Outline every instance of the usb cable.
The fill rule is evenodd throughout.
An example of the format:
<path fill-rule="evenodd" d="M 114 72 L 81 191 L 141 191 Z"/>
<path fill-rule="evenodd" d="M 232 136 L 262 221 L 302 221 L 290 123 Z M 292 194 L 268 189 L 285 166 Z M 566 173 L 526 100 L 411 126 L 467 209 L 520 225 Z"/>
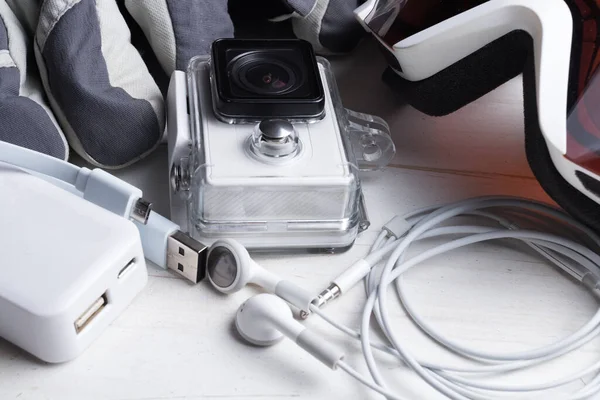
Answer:
<path fill-rule="evenodd" d="M 145 257 L 159 267 L 172 270 L 195 284 L 203 279 L 205 274 L 204 264 L 206 246 L 181 231 L 179 226 L 152 210 L 152 205 L 144 199 L 140 189 L 100 169 L 90 169 L 77 166 L 41 153 L 0 141 L 0 161 L 26 170 L 81 196 L 86 200 L 118 215 L 132 220 L 139 230 Z"/>

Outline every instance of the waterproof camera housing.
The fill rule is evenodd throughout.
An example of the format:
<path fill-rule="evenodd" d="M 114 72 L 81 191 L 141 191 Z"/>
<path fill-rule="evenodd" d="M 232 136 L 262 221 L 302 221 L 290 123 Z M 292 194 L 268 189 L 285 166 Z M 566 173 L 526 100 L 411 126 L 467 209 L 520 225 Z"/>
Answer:
<path fill-rule="evenodd" d="M 347 110 L 342 105 L 330 65 L 324 58 L 316 58 L 309 43 L 298 40 L 269 41 L 228 39 L 214 42 L 211 57 L 203 56 L 192 59 L 186 72 L 175 72 L 169 91 L 169 161 L 171 168 L 171 218 L 197 239 L 208 244 L 223 238 L 236 239 L 249 249 L 342 250 L 352 245 L 358 233 L 369 226 L 358 171 L 379 169 L 390 161 L 395 152 L 386 123 L 380 118 Z"/>

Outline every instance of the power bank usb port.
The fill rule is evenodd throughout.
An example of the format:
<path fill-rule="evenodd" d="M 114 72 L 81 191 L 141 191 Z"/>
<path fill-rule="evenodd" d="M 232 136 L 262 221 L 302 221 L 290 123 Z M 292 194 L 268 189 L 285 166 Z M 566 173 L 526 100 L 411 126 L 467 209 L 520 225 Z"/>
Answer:
<path fill-rule="evenodd" d="M 106 294 L 104 294 L 93 303 L 75 322 L 75 328 L 77 333 L 79 333 L 97 317 L 105 306 L 106 306 L 107 302 Z"/>

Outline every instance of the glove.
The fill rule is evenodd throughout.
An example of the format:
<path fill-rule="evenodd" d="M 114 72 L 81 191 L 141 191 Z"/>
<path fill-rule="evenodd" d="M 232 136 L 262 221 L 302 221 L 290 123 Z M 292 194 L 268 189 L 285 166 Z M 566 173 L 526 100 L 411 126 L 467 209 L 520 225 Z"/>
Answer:
<path fill-rule="evenodd" d="M 228 13 L 227 0 L 206 0 L 202 1 L 194 0 L 125 0 L 125 5 L 128 11 L 140 26 L 164 71 L 170 76 L 174 70 L 185 70 L 191 58 L 198 55 L 208 54 L 213 41 L 220 38 L 232 38 L 234 33 L 232 21 Z"/>
<path fill-rule="evenodd" d="M 136 49 L 131 45 L 129 30 L 114 0 L 45 0 L 41 5 L 33 46 L 42 81 L 51 105 L 73 149 L 88 161 L 98 166 L 110 168 L 125 166 L 145 156 L 157 146 L 162 138 L 165 120 L 163 98 Z"/>
<path fill-rule="evenodd" d="M 362 4 L 365 0 L 279 0 L 289 9 L 289 14 L 277 17 L 271 20 L 280 21 L 290 19 L 295 35 L 299 38 L 311 42 L 316 52 L 325 55 L 351 52 L 365 34 L 364 30 L 356 20 L 353 11 Z"/>
<path fill-rule="evenodd" d="M 165 123 L 164 101 L 161 93 L 138 52 L 131 43 L 130 32 L 115 0 L 0 0 L 0 17 L 4 22 L 0 29 L 0 122 L 0 139 L 66 159 L 68 154 L 65 136 L 73 149 L 91 164 L 106 168 L 116 168 L 128 165 L 150 153 L 162 140 Z M 178 0 L 128 1 L 126 5 L 144 30 L 165 72 L 169 74 L 177 67 L 185 66 L 192 56 L 205 53 L 214 37 L 233 37 L 233 27 L 227 13 L 227 0 L 196 2 Z"/>
<path fill-rule="evenodd" d="M 51 110 L 46 101 L 33 56 L 31 39 L 34 27 L 28 22 L 38 18 L 26 6 L 27 1 L 19 0 L 12 1 L 12 7 L 4 0 L 0 0 L 0 140 L 6 141 L 60 158 L 66 159 L 69 153 L 66 140 Z"/>

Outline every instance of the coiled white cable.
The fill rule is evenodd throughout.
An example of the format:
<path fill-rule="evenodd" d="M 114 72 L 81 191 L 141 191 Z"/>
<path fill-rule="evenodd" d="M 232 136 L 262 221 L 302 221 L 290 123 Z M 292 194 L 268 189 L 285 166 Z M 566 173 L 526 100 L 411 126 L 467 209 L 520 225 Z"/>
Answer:
<path fill-rule="evenodd" d="M 372 267 L 364 278 L 367 300 L 362 315 L 361 327 L 359 332 L 335 322 L 314 304 L 311 310 L 341 331 L 360 341 L 371 379 L 361 375 L 343 361 L 337 366 L 359 381 L 390 399 L 405 399 L 392 393 L 378 368 L 373 349 L 394 355 L 434 389 L 453 400 L 477 400 L 517 398 L 522 399 L 547 399 L 549 390 L 560 389 L 585 377 L 593 376 L 584 387 L 560 395 L 560 400 L 582 400 L 600 396 L 600 361 L 576 371 L 567 371 L 562 378 L 540 383 L 530 383 L 518 385 L 503 383 L 501 375 L 508 372 L 516 373 L 563 356 L 585 345 L 600 334 L 600 310 L 585 324 L 570 335 L 553 344 L 531 350 L 504 354 L 475 350 L 454 341 L 428 323 L 417 311 L 404 289 L 402 276 L 406 271 L 435 256 L 472 244 L 494 240 L 518 240 L 529 246 L 541 256 L 587 287 L 596 296 L 600 298 L 600 237 L 588 228 L 557 209 L 545 204 L 529 200 L 509 197 L 482 197 L 439 207 L 429 207 L 403 216 L 408 229 L 398 238 L 393 236 L 390 229 L 384 229 L 375 241 L 365 262 Z M 404 342 L 391 326 L 388 301 L 389 285 L 393 285 L 407 314 L 422 332 L 441 346 L 476 363 L 470 367 L 450 365 L 417 359 L 413 354 L 410 344 Z M 407 251 L 414 242 L 427 238 L 446 236 L 452 240 L 424 251 L 411 258 L 407 258 Z M 487 224 L 479 226 L 469 225 L 448 226 L 449 221 L 459 217 L 479 218 Z M 389 344 L 370 342 L 373 317 Z M 562 233 L 544 233 L 551 229 Z M 522 230 L 519 225 L 529 226 Z M 490 380 L 495 375 L 498 380 Z"/>

